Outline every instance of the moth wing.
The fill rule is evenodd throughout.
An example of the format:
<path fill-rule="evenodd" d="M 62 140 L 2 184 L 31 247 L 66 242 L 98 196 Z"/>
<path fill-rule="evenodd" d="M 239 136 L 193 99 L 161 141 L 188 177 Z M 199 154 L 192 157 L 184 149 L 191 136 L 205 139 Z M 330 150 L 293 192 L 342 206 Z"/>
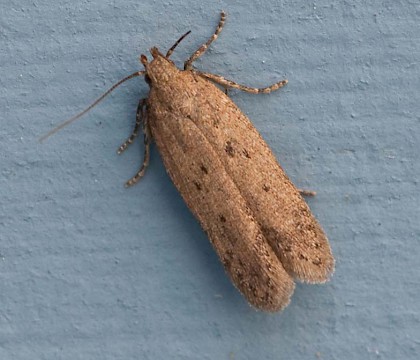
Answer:
<path fill-rule="evenodd" d="M 266 143 L 247 117 L 237 107 L 231 99 L 210 82 L 196 75 L 184 74 L 194 77 L 195 83 L 189 92 L 206 93 L 212 92 L 212 96 L 196 96 L 194 105 L 190 110 L 192 120 L 204 135 L 220 160 L 225 171 L 237 188 L 260 226 L 265 237 L 289 274 L 296 279 L 312 283 L 326 282 L 334 269 L 334 259 L 326 236 L 304 200 L 287 176 Z"/>
<path fill-rule="evenodd" d="M 232 281 L 252 305 L 262 310 L 277 311 L 285 307 L 289 302 L 294 289 L 294 283 L 271 248 L 251 210 L 231 177 L 226 171 L 220 158 L 204 133 L 189 118 L 179 116 L 156 105 L 157 100 L 150 102 L 148 117 L 152 132 L 167 171 L 189 208 L 196 217 L 207 234 Z"/>

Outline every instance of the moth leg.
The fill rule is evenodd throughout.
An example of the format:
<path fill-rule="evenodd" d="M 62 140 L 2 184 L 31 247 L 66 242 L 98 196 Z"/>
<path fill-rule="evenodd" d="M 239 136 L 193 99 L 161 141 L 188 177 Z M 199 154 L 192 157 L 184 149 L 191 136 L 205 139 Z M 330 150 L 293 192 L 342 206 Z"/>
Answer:
<path fill-rule="evenodd" d="M 208 40 L 208 41 L 192 54 L 189 59 L 185 61 L 184 66 L 184 70 L 191 70 L 192 68 L 192 63 L 205 53 L 206 49 L 207 50 L 211 43 L 215 41 L 220 33 L 224 25 L 226 17 L 226 15 L 222 10 L 221 15 L 221 17 L 217 27 L 214 33 Z"/>
<path fill-rule="evenodd" d="M 152 141 L 152 137 L 150 128 L 147 122 L 147 117 L 143 122 L 144 144 L 144 157 L 142 165 L 137 173 L 130 179 L 125 183 L 125 187 L 129 187 L 137 183 L 144 175 L 149 164 L 150 160 L 150 146 Z"/>
<path fill-rule="evenodd" d="M 136 120 L 134 128 L 131 134 L 123 144 L 118 148 L 117 153 L 119 155 L 127 149 L 127 147 L 133 143 L 138 134 L 142 120 L 144 116 L 143 110 L 145 105 L 146 105 L 146 99 L 141 99 L 138 104 L 137 110 L 136 113 Z"/>
<path fill-rule="evenodd" d="M 254 88 L 248 87 L 244 85 L 238 84 L 221 76 L 209 73 L 202 72 L 198 71 L 193 71 L 197 74 L 226 88 L 233 88 L 250 93 L 256 94 L 261 93 L 269 93 L 283 87 L 287 84 L 288 80 L 282 80 L 267 87 L 261 88 Z"/>
<path fill-rule="evenodd" d="M 316 196 L 316 192 L 315 191 L 300 189 L 298 189 L 298 190 L 300 194 L 300 195 L 305 196 L 311 197 Z"/>

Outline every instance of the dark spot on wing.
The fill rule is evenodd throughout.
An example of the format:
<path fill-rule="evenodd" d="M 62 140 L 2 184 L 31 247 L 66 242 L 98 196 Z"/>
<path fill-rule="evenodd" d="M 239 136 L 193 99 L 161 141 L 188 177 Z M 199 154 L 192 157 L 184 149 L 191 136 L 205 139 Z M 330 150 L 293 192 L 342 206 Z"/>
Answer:
<path fill-rule="evenodd" d="M 322 264 L 322 260 L 319 258 L 312 260 L 312 262 L 314 265 L 318 265 L 317 266 Z"/>
<path fill-rule="evenodd" d="M 251 157 L 246 149 L 243 149 L 242 152 L 245 157 L 249 159 L 251 158 Z"/>
<path fill-rule="evenodd" d="M 308 259 L 305 255 L 301 254 L 299 254 L 299 259 L 303 260 L 308 261 Z"/>
<path fill-rule="evenodd" d="M 231 157 L 234 157 L 235 154 L 235 150 L 233 146 L 231 141 L 227 141 L 226 143 L 225 150 L 227 154 Z"/>
<path fill-rule="evenodd" d="M 202 164 L 200 168 L 203 173 L 208 174 L 208 169 L 203 165 Z"/>

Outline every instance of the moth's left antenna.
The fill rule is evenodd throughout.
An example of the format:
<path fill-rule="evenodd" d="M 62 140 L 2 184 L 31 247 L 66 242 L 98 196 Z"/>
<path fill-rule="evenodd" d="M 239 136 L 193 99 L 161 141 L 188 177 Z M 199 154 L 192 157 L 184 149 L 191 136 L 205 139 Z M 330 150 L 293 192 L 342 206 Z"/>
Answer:
<path fill-rule="evenodd" d="M 116 83 L 108 90 L 90 105 L 86 109 L 67 120 L 62 123 L 50 131 L 39 139 L 40 142 L 42 142 L 52 135 L 73 122 L 77 120 L 93 108 L 115 89 L 120 85 L 126 81 L 138 76 L 144 75 L 147 71 L 138 71 L 122 79 Z"/>

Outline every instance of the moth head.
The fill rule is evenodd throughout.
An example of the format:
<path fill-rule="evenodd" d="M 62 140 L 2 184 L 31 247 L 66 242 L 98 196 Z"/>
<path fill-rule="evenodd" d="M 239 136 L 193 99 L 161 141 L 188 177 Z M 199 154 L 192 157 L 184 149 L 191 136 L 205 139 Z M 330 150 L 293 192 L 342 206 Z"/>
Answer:
<path fill-rule="evenodd" d="M 151 86 L 157 86 L 167 81 L 172 77 L 179 71 L 176 67 L 174 63 L 160 52 L 155 46 L 150 51 L 153 59 L 149 62 L 145 54 L 140 56 L 140 61 L 144 66 L 146 71 L 145 76 L 145 81 Z"/>
<path fill-rule="evenodd" d="M 188 31 L 179 38 L 174 44 L 167 52 L 165 56 L 155 47 L 151 48 L 150 52 L 153 58 L 153 59 L 150 63 L 145 55 L 140 55 L 140 61 L 144 66 L 146 71 L 145 76 L 145 81 L 151 86 L 154 84 L 161 84 L 167 81 L 172 77 L 179 71 L 174 64 L 169 58 L 177 46 L 191 31 Z"/>

